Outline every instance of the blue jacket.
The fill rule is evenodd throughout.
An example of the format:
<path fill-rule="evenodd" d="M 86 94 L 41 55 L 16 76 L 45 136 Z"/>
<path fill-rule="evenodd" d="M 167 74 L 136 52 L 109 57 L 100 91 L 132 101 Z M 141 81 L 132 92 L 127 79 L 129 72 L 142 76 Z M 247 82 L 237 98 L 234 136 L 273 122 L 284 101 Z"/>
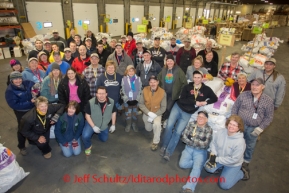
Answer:
<path fill-rule="evenodd" d="M 59 67 L 60 67 L 60 72 L 61 70 L 62 75 L 65 75 L 67 71 L 70 67 L 70 66 L 67 62 L 63 61 L 62 62 Z M 49 74 L 51 71 L 52 64 L 50 64 L 47 69 L 46 74 L 46 76 L 49 75 Z"/>
<path fill-rule="evenodd" d="M 58 142 L 62 144 L 65 144 L 66 142 L 70 142 L 74 139 L 78 140 L 78 139 L 82 133 L 84 125 L 84 118 L 82 113 L 80 111 L 78 114 L 71 117 L 67 115 L 66 111 L 59 119 L 55 126 L 55 131 L 54 129 L 55 136 Z"/>
<path fill-rule="evenodd" d="M 31 102 L 32 97 L 31 93 L 31 89 L 35 83 L 31 81 L 27 80 L 24 80 L 22 83 L 23 87 L 18 87 L 11 83 L 8 86 L 5 93 L 5 97 L 8 104 L 10 108 L 14 109 L 12 110 L 23 111 L 27 111 L 33 108 L 34 107 L 34 103 Z"/>
<path fill-rule="evenodd" d="M 23 80 L 29 80 L 35 83 L 41 83 L 43 80 L 45 76 L 45 72 L 41 70 L 37 69 L 40 75 L 41 81 L 34 75 L 30 68 L 26 67 L 22 73 Z"/>

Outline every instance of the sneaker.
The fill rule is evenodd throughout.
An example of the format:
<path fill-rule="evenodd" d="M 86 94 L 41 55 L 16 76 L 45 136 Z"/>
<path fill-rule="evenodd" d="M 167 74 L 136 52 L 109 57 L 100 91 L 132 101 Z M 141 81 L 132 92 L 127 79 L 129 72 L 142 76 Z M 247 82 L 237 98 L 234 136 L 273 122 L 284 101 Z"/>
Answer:
<path fill-rule="evenodd" d="M 27 152 L 26 148 L 22 148 L 24 149 L 20 149 L 20 154 L 24 156 L 28 155 L 27 154 Z"/>
<path fill-rule="evenodd" d="M 163 146 L 160 150 L 160 154 L 159 154 L 162 158 L 165 154 L 165 152 L 166 148 L 164 147 Z"/>
<path fill-rule="evenodd" d="M 195 193 L 190 189 L 182 189 L 183 190 L 179 192 L 181 193 Z"/>
<path fill-rule="evenodd" d="M 87 156 L 91 155 L 91 150 L 92 146 L 89 147 L 89 148 L 85 150 L 86 157 Z"/>
<path fill-rule="evenodd" d="M 166 152 L 163 158 L 168 161 L 170 161 L 170 157 L 169 153 Z"/>
<path fill-rule="evenodd" d="M 43 158 L 50 159 L 52 155 L 50 151 L 49 153 L 42 155 L 45 157 Z"/>
<path fill-rule="evenodd" d="M 151 146 L 151 150 L 154 151 L 156 151 L 158 147 L 158 144 L 154 144 L 154 142 Z"/>

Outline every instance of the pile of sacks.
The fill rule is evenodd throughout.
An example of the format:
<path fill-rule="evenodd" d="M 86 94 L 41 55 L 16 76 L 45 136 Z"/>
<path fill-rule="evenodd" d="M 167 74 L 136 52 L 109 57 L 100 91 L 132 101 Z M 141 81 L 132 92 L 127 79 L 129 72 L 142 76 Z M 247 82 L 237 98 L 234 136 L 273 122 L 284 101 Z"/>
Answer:
<path fill-rule="evenodd" d="M 225 129 L 226 119 L 230 117 L 231 116 L 231 112 L 234 102 L 230 97 L 231 87 L 225 86 L 223 80 L 219 78 L 215 77 L 214 77 L 213 81 L 208 81 L 204 82 L 204 84 L 210 87 L 218 97 L 218 101 L 216 103 L 207 105 L 204 106 L 199 108 L 197 112 L 196 112 L 191 116 L 190 121 L 196 121 L 197 117 L 199 111 L 206 111 L 208 114 L 208 124 L 213 130 L 213 134 L 216 134 L 218 130 L 223 129 Z"/>
<path fill-rule="evenodd" d="M 21 168 L 18 164 L 16 160 L 16 156 L 9 149 L 5 147 L 0 143 L 0 193 L 2 193 L 7 192 L 10 188 L 16 184 L 24 178 L 30 173 L 28 172 L 24 172 L 23 168 Z"/>
<path fill-rule="evenodd" d="M 103 33 L 99 33 L 95 34 L 95 37 L 97 41 L 99 41 L 104 37 L 108 38 L 107 39 L 108 44 L 110 42 L 112 38 L 111 39 L 112 35 L 113 34 Z"/>
<path fill-rule="evenodd" d="M 27 56 L 29 52 L 35 49 L 35 42 L 36 40 L 40 40 L 44 42 L 44 41 L 49 40 L 52 36 L 51 32 L 43 35 L 37 35 L 31 38 L 25 39 L 24 38 L 21 42 L 23 46 L 24 52 Z"/>
<path fill-rule="evenodd" d="M 166 29 L 168 28 L 154 27 L 153 27 L 151 31 L 151 40 L 154 40 L 155 37 L 160 37 L 161 40 L 170 40 L 173 36 L 173 34 Z"/>
<path fill-rule="evenodd" d="M 231 35 L 235 34 L 236 29 L 234 28 L 227 28 L 224 27 L 220 28 L 220 29 L 219 33 L 222 34 L 227 34 Z"/>

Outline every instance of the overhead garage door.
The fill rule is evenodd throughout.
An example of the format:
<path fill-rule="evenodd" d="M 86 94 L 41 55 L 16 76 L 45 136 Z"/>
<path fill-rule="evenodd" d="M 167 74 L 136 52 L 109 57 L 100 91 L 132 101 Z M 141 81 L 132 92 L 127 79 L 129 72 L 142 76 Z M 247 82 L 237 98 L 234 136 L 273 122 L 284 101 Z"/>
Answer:
<path fill-rule="evenodd" d="M 125 23 L 124 20 L 124 5 L 108 4 L 106 4 L 106 14 L 110 15 L 110 21 L 108 25 L 108 30 L 112 35 L 113 36 L 119 36 L 124 34 L 124 27 Z"/>
<path fill-rule="evenodd" d="M 131 5 L 130 8 L 130 22 L 132 25 L 132 31 L 133 33 L 137 33 L 137 25 L 141 25 L 142 23 L 142 19 L 144 16 L 144 6 L 140 5 Z"/>

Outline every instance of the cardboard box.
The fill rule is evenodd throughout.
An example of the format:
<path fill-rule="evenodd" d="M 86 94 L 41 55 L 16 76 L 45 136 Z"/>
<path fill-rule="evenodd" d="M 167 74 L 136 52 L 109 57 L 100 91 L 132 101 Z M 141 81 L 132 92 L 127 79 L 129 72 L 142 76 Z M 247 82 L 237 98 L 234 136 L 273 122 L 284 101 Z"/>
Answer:
<path fill-rule="evenodd" d="M 1 47 L 0 49 L 0 59 L 4 59 L 4 57 L 3 52 Z"/>
<path fill-rule="evenodd" d="M 3 53 L 5 58 L 11 58 L 10 48 L 9 47 L 5 47 L 4 49 L 3 47 Z"/>
<path fill-rule="evenodd" d="M 21 23 L 21 25 L 23 29 L 25 38 L 28 39 L 26 38 L 31 38 L 37 35 L 34 30 L 31 24 L 29 23 Z"/>

